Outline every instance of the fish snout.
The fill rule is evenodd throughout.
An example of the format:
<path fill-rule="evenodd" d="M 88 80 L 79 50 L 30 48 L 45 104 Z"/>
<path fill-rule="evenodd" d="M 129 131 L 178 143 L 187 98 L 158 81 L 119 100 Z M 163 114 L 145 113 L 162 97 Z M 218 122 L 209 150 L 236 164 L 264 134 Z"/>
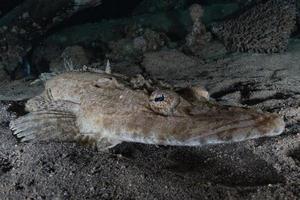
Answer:
<path fill-rule="evenodd" d="M 225 128 L 218 129 L 215 134 L 219 143 L 222 142 L 235 142 L 258 138 L 263 137 L 268 137 L 280 135 L 284 131 L 285 127 L 285 123 L 283 119 L 278 115 L 277 114 L 265 113 L 264 114 L 260 113 L 257 113 L 253 115 L 253 119 L 248 121 L 249 120 L 241 120 L 240 122 L 236 122 L 235 124 L 228 128 L 223 129 Z"/>

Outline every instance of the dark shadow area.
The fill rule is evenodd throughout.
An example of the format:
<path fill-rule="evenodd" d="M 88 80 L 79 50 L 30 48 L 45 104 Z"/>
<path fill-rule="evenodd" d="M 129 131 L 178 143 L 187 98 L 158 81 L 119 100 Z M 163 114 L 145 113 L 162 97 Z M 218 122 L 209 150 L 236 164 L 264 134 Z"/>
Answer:
<path fill-rule="evenodd" d="M 4 15 L 18 5 L 20 4 L 25 0 L 1 0 L 0 5 L 0 17 Z"/>
<path fill-rule="evenodd" d="M 2 157 L 0 154 L 0 176 L 5 173 L 9 172 L 13 167 L 11 163 L 8 158 Z"/>
<path fill-rule="evenodd" d="M 87 23 L 93 23 L 98 22 L 105 19 L 117 19 L 125 17 L 129 17 L 131 16 L 134 9 L 141 1 L 141 0 L 122 1 L 114 0 L 102 0 L 102 4 L 96 7 L 86 9 L 77 13 L 63 23 L 54 29 L 57 30 L 70 26 L 82 24 Z"/>
<path fill-rule="evenodd" d="M 9 112 L 15 113 L 18 116 L 22 116 L 26 114 L 27 112 L 25 110 L 25 101 L 21 101 L 15 102 L 17 101 L 13 101 L 9 102 L 6 102 L 10 105 L 8 109 L 6 110 Z"/>
<path fill-rule="evenodd" d="M 186 147 L 157 147 L 150 145 L 134 144 L 124 143 L 114 148 L 113 152 L 118 153 L 128 158 L 142 166 L 150 166 L 155 170 L 160 170 L 169 172 L 192 180 L 192 182 L 211 182 L 218 184 L 229 186 L 261 186 L 271 184 L 285 183 L 284 177 L 276 172 L 274 168 L 265 161 L 261 159 L 247 149 L 239 148 L 236 144 L 211 147 L 196 148 Z"/>

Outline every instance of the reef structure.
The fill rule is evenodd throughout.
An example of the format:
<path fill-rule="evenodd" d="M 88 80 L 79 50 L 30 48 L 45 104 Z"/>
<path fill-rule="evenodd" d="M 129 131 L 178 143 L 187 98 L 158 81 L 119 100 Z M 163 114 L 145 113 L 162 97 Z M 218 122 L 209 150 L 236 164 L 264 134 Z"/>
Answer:
<path fill-rule="evenodd" d="M 59 1 L 45 0 L 41 1 L 39 0 L 24 0 L 21 4 L 13 9 L 0 19 L 0 68 L 2 68 L 10 74 L 14 74 L 15 70 L 23 63 L 23 58 L 30 52 L 34 45 L 44 37 L 52 28 L 56 27 L 76 13 L 84 9 L 91 8 L 101 5 L 101 0 L 67 0 Z"/>
<path fill-rule="evenodd" d="M 186 37 L 186 46 L 192 54 L 197 55 L 201 54 L 201 52 L 203 48 L 211 39 L 211 35 L 210 33 L 206 31 L 206 26 L 202 23 L 202 19 L 204 11 L 201 5 L 197 4 L 194 4 L 189 7 L 190 18 L 191 17 L 193 24 L 192 31 Z"/>
<path fill-rule="evenodd" d="M 237 52 L 273 53 L 283 52 L 287 49 L 288 41 L 296 23 L 296 5 L 295 0 L 270 0 L 266 1 L 262 1 L 237 17 L 232 19 L 229 19 L 221 23 L 216 23 L 212 25 L 211 30 L 213 34 L 223 41 L 228 51 Z"/>

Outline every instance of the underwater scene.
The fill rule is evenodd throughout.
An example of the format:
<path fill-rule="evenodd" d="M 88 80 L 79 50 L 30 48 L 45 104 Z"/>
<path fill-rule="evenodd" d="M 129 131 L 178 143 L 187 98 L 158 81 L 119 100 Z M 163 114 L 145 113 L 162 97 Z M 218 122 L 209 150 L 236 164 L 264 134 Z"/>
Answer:
<path fill-rule="evenodd" d="M 95 0 L 0 0 L 0 199 L 53 200 L 114 199 L 127 200 L 176 200 L 220 199 L 291 200 L 300 199 L 300 0 Z"/>

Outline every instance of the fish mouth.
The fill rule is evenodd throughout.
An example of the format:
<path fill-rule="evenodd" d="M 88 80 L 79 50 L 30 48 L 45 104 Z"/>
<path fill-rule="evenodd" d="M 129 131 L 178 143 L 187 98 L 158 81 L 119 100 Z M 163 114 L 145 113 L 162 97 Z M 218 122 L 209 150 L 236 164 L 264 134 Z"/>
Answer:
<path fill-rule="evenodd" d="M 254 115 L 251 117 L 233 121 L 218 127 L 209 131 L 205 134 L 201 134 L 188 139 L 183 142 L 185 144 L 192 144 L 192 146 L 200 146 L 208 144 L 226 143 L 239 142 L 251 139 L 256 139 L 256 138 L 277 136 L 283 133 L 285 128 L 285 123 L 283 119 L 279 115 L 275 114 L 267 113 L 251 113 Z"/>
<path fill-rule="evenodd" d="M 285 128 L 285 124 L 284 120 L 279 116 L 280 115 L 267 113 L 260 116 L 259 116 L 255 119 L 248 121 L 248 124 L 244 122 L 238 123 L 231 128 L 216 134 L 219 138 L 219 139 L 224 141 L 225 142 L 236 142 L 263 137 L 268 137 L 277 136 L 283 133 L 283 132 Z"/>

